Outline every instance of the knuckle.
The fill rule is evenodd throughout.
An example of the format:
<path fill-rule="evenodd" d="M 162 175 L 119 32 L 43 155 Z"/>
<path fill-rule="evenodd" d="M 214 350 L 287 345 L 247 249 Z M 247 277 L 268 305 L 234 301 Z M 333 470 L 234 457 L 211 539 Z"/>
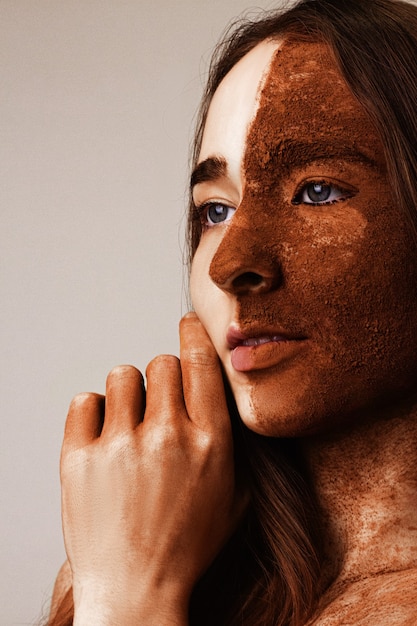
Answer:
<path fill-rule="evenodd" d="M 129 431 L 125 431 L 117 434 L 117 435 L 112 437 L 111 441 L 107 442 L 106 450 L 108 455 L 117 459 L 120 459 L 121 455 L 125 454 L 131 449 L 135 448 L 135 439 L 133 434 Z"/>
<path fill-rule="evenodd" d="M 88 448 L 63 447 L 61 454 L 60 465 L 60 470 L 61 480 L 71 479 L 75 474 L 79 474 L 85 472 L 91 464 L 91 455 Z"/>
<path fill-rule="evenodd" d="M 214 371 L 218 369 L 219 365 L 217 356 L 213 354 L 208 353 L 205 349 L 197 346 L 193 346 L 184 351 L 182 357 L 186 362 L 192 366 L 210 371 Z"/>
<path fill-rule="evenodd" d="M 95 408 L 101 400 L 101 396 L 99 394 L 87 392 L 82 392 L 73 397 L 70 403 L 69 412 L 72 412 L 82 410 L 87 410 L 90 408 Z"/>
<path fill-rule="evenodd" d="M 179 359 L 173 355 L 164 354 L 157 356 L 151 360 L 147 367 L 146 372 L 147 377 L 151 376 L 161 370 L 168 371 L 177 372 L 179 367 Z"/>
<path fill-rule="evenodd" d="M 161 453 L 165 453 L 168 450 L 182 447 L 182 440 L 183 438 L 179 428 L 174 423 L 169 422 L 153 427 L 148 433 L 146 444 L 147 452 L 155 454 L 159 456 Z"/>
<path fill-rule="evenodd" d="M 215 445 L 215 440 L 212 434 L 204 431 L 200 431 L 196 439 L 196 446 L 200 452 L 205 455 L 211 455 L 216 446 Z"/>
<path fill-rule="evenodd" d="M 124 432 L 104 442 L 100 452 L 102 456 L 101 461 L 115 475 L 119 472 L 121 467 L 129 466 L 133 467 L 137 464 L 139 457 L 139 450 L 136 439 L 132 433 Z"/>
<path fill-rule="evenodd" d="M 123 379 L 142 379 L 141 372 L 135 367 L 131 365 L 119 365 L 111 369 L 107 377 L 107 383 Z"/>

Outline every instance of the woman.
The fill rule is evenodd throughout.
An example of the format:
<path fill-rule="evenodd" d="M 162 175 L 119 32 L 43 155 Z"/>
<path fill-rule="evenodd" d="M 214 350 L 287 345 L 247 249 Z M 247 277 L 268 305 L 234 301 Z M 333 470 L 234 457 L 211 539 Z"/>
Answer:
<path fill-rule="evenodd" d="M 318 625 L 339 624 L 415 624 L 417 617 L 417 469 L 417 257 L 416 253 L 417 159 L 416 100 L 417 8 L 394 0 L 306 0 L 290 10 L 237 28 L 222 45 L 212 66 L 195 145 L 190 218 L 192 312 L 181 321 L 181 357 L 160 356 L 148 365 L 146 398 L 141 374 L 133 367 L 117 367 L 108 377 L 105 398 L 88 393 L 74 399 L 68 414 L 61 464 L 64 534 L 69 563 L 61 570 L 55 589 L 50 624 L 176 624 Z"/>

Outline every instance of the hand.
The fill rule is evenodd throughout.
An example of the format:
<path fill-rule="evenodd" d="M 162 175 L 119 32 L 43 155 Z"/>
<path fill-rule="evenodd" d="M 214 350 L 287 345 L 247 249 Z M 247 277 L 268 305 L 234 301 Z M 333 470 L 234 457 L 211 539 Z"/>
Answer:
<path fill-rule="evenodd" d="M 180 360 L 172 356 L 159 356 L 147 368 L 146 410 L 143 380 L 139 371 L 129 366 L 118 367 L 108 375 L 105 397 L 94 394 L 82 394 L 74 399 L 69 409 L 61 458 L 62 504 L 64 535 L 68 559 L 72 568 L 76 625 L 113 624 L 186 624 L 189 598 L 194 585 L 207 568 L 235 528 L 244 508 L 243 498 L 238 497 L 235 486 L 232 437 L 220 366 L 215 350 L 197 317 L 191 313 L 182 320 L 180 330 Z"/>

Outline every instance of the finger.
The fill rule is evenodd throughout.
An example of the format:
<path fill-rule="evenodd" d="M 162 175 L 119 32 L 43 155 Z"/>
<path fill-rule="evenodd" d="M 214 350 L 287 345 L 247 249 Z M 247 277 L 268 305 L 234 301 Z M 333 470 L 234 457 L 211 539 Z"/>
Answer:
<path fill-rule="evenodd" d="M 220 362 L 213 345 L 202 324 L 194 313 L 189 313 L 180 321 L 180 357 L 185 403 L 189 417 L 198 426 L 204 430 L 211 431 L 230 431 L 231 427 L 227 406 Z"/>
<path fill-rule="evenodd" d="M 74 397 L 70 405 L 65 426 L 65 430 L 63 448 L 70 447 L 81 447 L 87 445 L 96 439 L 100 434 L 103 422 L 104 414 L 104 396 L 93 393 L 81 393 Z"/>
<path fill-rule="evenodd" d="M 121 431 L 134 429 L 142 418 L 144 409 L 145 399 L 145 394 L 143 378 L 141 373 L 135 367 L 127 365 L 123 365 L 115 368 L 109 373 L 106 383 L 106 402 L 104 423 L 102 432 L 102 436 L 109 434 L 114 434 L 114 430 Z"/>
<path fill-rule="evenodd" d="M 179 359 L 171 355 L 160 355 L 152 360 L 149 364 L 146 371 L 147 385 L 147 403 L 145 415 L 145 421 L 151 419 L 156 423 L 166 422 L 173 419 L 186 417 L 186 412 L 182 390 L 181 369 Z"/>

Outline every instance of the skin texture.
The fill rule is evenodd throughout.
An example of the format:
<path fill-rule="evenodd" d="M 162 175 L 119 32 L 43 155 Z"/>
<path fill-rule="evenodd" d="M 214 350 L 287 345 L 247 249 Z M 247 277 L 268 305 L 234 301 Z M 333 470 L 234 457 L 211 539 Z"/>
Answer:
<path fill-rule="evenodd" d="M 205 228 L 193 262 L 191 288 L 194 306 L 216 348 L 236 398 L 241 417 L 248 427 L 267 436 L 299 436 L 321 511 L 326 554 L 321 605 L 311 624 L 316 626 L 416 624 L 417 617 L 417 515 L 416 510 L 417 424 L 416 393 L 417 255 L 406 222 L 392 199 L 381 142 L 367 115 L 348 90 L 327 47 L 321 44 L 296 44 L 287 42 L 271 50 L 268 67 L 251 52 L 230 72 L 217 91 L 212 114 L 208 119 L 197 169 L 203 172 L 212 157 L 223 163 L 223 168 L 194 187 L 196 214 Z M 257 94 L 243 116 L 228 95 L 239 91 L 246 79 L 245 63 L 258 65 Z M 220 110 L 247 138 L 239 155 L 234 144 L 216 136 L 216 115 Z M 331 201 L 319 203 L 312 184 L 327 183 Z"/>
<path fill-rule="evenodd" d="M 413 242 L 400 211 L 394 204 L 387 179 L 382 145 L 363 109 L 350 94 L 326 48 L 316 43 L 304 47 L 287 43 L 276 53 L 259 101 L 243 116 L 228 95 L 247 80 L 243 63 L 235 67 L 218 90 L 216 106 L 247 134 L 247 145 L 239 154 L 240 170 L 237 175 L 235 145 L 226 138 L 216 143 L 215 114 L 207 121 L 200 161 L 212 156 L 222 157 L 227 163 L 227 175 L 194 187 L 194 198 L 205 220 L 204 204 L 217 201 L 236 210 L 227 221 L 206 229 L 193 261 L 191 280 L 192 301 L 218 352 L 234 392 L 241 417 L 249 427 L 262 434 L 280 436 L 307 434 L 351 419 L 354 412 L 359 420 L 380 402 L 384 407 L 416 388 L 416 374 L 417 272 Z M 282 335 L 291 341 L 273 342 L 247 350 L 241 357 L 229 347 L 226 337 L 231 328 L 249 338 Z M 301 186 L 315 181 L 333 184 L 334 203 L 318 205 L 299 201 Z M 258 62 L 258 84 L 263 84 L 264 66 Z"/>
<path fill-rule="evenodd" d="M 219 361 L 211 343 L 195 314 L 190 314 L 181 321 L 181 361 L 172 356 L 158 356 L 147 368 L 146 410 L 142 375 L 132 366 L 119 366 L 108 375 L 105 398 L 94 394 L 82 394 L 74 399 L 69 410 L 61 459 L 62 509 L 65 544 L 72 575 L 75 611 L 74 626 L 153 624 L 160 626 L 187 624 L 189 595 L 196 581 L 207 568 L 234 528 L 244 508 L 245 498 L 238 496 L 235 485 L 231 427 L 224 395 L 218 393 L 222 378 Z M 65 588 L 65 569 L 59 587 Z"/>
<path fill-rule="evenodd" d="M 63 525 L 69 564 L 62 571 L 55 594 L 65 593 L 70 575 L 74 587 L 75 626 L 186 625 L 190 591 L 235 527 L 246 505 L 234 473 L 232 436 L 223 387 L 223 372 L 227 375 L 243 420 L 255 432 L 276 436 L 298 435 L 319 504 L 326 551 L 320 608 L 308 626 L 410 626 L 417 622 L 417 430 L 416 379 L 417 265 L 415 248 L 400 212 L 392 200 L 381 142 L 365 113 L 346 88 L 326 45 L 265 42 L 246 55 L 228 74 L 214 96 L 204 134 L 194 192 L 197 216 L 206 226 L 193 263 L 191 281 L 192 298 L 198 316 L 191 314 L 181 321 L 181 357 L 160 356 L 148 366 L 146 395 L 141 374 L 131 366 L 116 367 L 107 378 L 106 397 L 84 393 L 72 402 L 68 415 L 61 462 Z"/>

